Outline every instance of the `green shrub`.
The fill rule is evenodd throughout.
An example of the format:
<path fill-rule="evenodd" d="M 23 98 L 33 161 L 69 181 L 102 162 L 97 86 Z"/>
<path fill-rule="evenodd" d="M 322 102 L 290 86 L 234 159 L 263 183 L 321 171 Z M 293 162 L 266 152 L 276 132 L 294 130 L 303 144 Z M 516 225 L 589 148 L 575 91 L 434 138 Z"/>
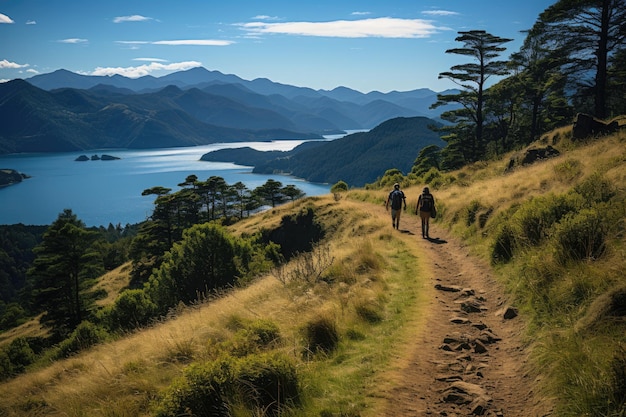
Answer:
<path fill-rule="evenodd" d="M 584 206 L 587 208 L 591 208 L 594 204 L 599 203 L 607 202 L 616 194 L 615 187 L 611 182 L 606 179 L 599 173 L 595 173 L 576 186 L 573 191 L 581 196 L 584 202 Z"/>
<path fill-rule="evenodd" d="M 475 223 L 477 216 L 478 211 L 482 208 L 482 206 L 479 201 L 475 200 L 474 200 L 469 203 L 465 210 L 465 222 L 468 227 Z"/>
<path fill-rule="evenodd" d="M 184 415 L 205 416 L 230 416 L 232 408 L 245 407 L 248 411 L 247 415 L 257 415 L 261 411 L 267 415 L 279 415 L 282 408 L 299 404 L 300 390 L 295 366 L 292 361 L 282 355 L 274 353 L 270 354 L 252 355 L 242 358 L 224 357 L 216 361 L 191 365 L 185 371 L 183 376 L 172 383 L 163 396 L 156 411 L 156 417 L 171 417 Z"/>
<path fill-rule="evenodd" d="M 328 317 L 322 316 L 310 322 L 304 327 L 304 335 L 306 347 L 306 353 L 319 353 L 317 352 L 329 353 L 336 349 L 339 341 L 339 336 L 335 321 Z"/>
<path fill-rule="evenodd" d="M 582 206 L 582 200 L 579 195 L 573 194 L 567 194 L 565 195 L 551 195 L 532 199 L 520 207 L 513 217 L 513 219 L 519 229 L 521 239 L 528 245 L 535 246 L 542 242 L 547 235 L 554 224 L 559 222 L 563 217 L 569 213 L 577 211 Z"/>
<path fill-rule="evenodd" d="M 584 209 L 577 213 L 572 213 L 566 216 L 555 228 L 555 243 L 559 260 L 564 263 L 571 260 L 595 259 L 601 256 L 606 249 L 607 229 L 603 222 L 602 218 L 597 209 Z"/>
<path fill-rule="evenodd" d="M 13 340 L 6 349 L 6 352 L 10 361 L 13 372 L 18 373 L 23 372 L 27 366 L 35 362 L 36 356 L 25 337 L 20 337 Z"/>
<path fill-rule="evenodd" d="M 280 354 L 270 353 L 272 354 L 252 355 L 237 362 L 235 369 L 236 382 L 234 386 L 235 401 L 240 402 L 250 410 L 258 412 L 262 410 L 265 415 L 281 415 L 281 410 L 286 407 L 292 407 L 299 404 L 300 398 L 299 385 L 295 366 L 292 361 Z"/>
<path fill-rule="evenodd" d="M 63 341 L 59 344 L 58 357 L 68 357 L 83 350 L 99 343 L 105 340 L 107 336 L 107 333 L 105 329 L 85 320 L 73 331 L 69 338 Z"/>
<path fill-rule="evenodd" d="M 0 382 L 7 379 L 14 375 L 13 367 L 11 363 L 10 359 L 5 349 L 0 349 Z M 2 414 L 0 409 L 0 415 Z"/>
<path fill-rule="evenodd" d="M 380 323 L 383 319 L 382 307 L 380 303 L 372 302 L 369 300 L 361 299 L 355 303 L 355 310 L 358 316 L 364 320 L 370 323 Z"/>
<path fill-rule="evenodd" d="M 274 347 L 279 343 L 281 339 L 280 332 L 276 324 L 268 320 L 256 320 L 245 327 L 238 330 L 234 336 L 229 341 L 225 342 L 223 348 L 228 351 L 231 355 L 242 357 L 252 354 L 257 353 L 262 350 Z"/>
<path fill-rule="evenodd" d="M 511 260 L 514 254 L 515 240 L 515 233 L 512 227 L 508 223 L 504 223 L 500 228 L 496 235 L 491 252 L 491 259 L 492 263 L 505 263 Z"/>
<path fill-rule="evenodd" d="M 582 175 L 582 163 L 578 160 L 573 159 L 569 158 L 562 162 L 555 165 L 554 167 L 554 171 L 556 179 L 564 183 L 570 183 Z"/>
<path fill-rule="evenodd" d="M 156 315 L 157 309 L 156 305 L 152 302 L 144 290 L 136 289 L 124 290 L 118 297 L 110 308 L 105 311 L 103 321 L 107 322 L 111 330 L 130 330 L 149 323 Z"/>
<path fill-rule="evenodd" d="M 218 361 L 201 364 L 194 364 L 185 369 L 184 375 L 176 380 L 170 385 L 161 399 L 155 415 L 159 417 L 175 417 L 186 415 L 225 417 L 230 416 L 226 401 L 226 393 L 227 387 L 234 379 L 232 367 L 232 360 L 224 359 Z"/>

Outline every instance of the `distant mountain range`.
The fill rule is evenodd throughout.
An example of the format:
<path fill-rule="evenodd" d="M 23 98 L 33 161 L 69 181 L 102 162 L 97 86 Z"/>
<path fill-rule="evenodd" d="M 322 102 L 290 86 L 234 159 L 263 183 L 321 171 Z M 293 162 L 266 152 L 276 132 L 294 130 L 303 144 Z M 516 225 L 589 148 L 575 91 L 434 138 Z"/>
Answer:
<path fill-rule="evenodd" d="M 437 93 L 427 89 L 389 93 L 371 92 L 366 94 L 343 87 L 327 91 L 275 83 L 266 79 L 245 80 L 235 76 L 199 67 L 157 78 L 150 76 L 133 79 L 120 76 L 86 76 L 63 70 L 35 76 L 26 80 L 14 80 L 0 85 L 0 153 L 27 152 L 49 152 L 111 148 L 151 148 L 198 145 L 219 142 L 277 139 L 309 139 L 350 129 L 370 129 L 391 118 L 423 116 L 436 119 L 445 108 L 439 108 L 435 111 L 429 108 L 436 100 Z"/>

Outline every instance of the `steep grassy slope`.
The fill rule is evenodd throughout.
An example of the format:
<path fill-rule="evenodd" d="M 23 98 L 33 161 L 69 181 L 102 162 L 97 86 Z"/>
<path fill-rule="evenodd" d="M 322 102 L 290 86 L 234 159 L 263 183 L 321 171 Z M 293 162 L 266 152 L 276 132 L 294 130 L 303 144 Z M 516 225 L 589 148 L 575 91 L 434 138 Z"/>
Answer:
<path fill-rule="evenodd" d="M 381 207 L 345 200 L 336 202 L 330 196 L 299 201 L 246 220 L 232 227 L 233 234 L 252 233 L 262 228 L 270 229 L 278 225 L 283 215 L 295 213 L 306 207 L 314 207 L 317 218 L 324 226 L 328 236 L 313 253 L 313 266 L 303 259 L 293 261 L 287 268 L 260 279 L 243 289 L 236 290 L 191 308 L 182 309 L 169 320 L 67 359 L 43 366 L 0 385 L 0 414 L 7 416 L 63 415 L 72 416 L 154 416 L 156 406 L 170 385 L 190 363 L 200 363 L 214 359 L 217 352 L 246 350 L 251 342 L 244 336 L 254 321 L 266 320 L 276 325 L 280 333 L 280 341 L 274 350 L 295 361 L 303 390 L 301 407 L 293 411 L 294 415 L 317 415 L 321 413 L 360 412 L 376 409 L 378 400 L 375 394 L 386 382 L 378 377 L 389 367 L 392 359 L 388 352 L 401 353 L 419 320 L 424 294 L 421 290 L 421 264 L 404 240 L 408 237 L 395 233 L 387 227 L 387 215 Z M 315 353 L 305 329 L 323 319 L 336 328 L 340 341 L 332 355 Z M 305 273 L 319 268 L 321 275 Z"/>
<path fill-rule="evenodd" d="M 311 207 L 327 235 L 310 257 L 302 257 L 249 285 L 171 315 L 171 319 L 62 361 L 47 364 L 0 385 L 0 415 L 13 416 L 65 415 L 70 416 L 152 416 L 162 399 L 190 365 L 214 360 L 216 356 L 254 349 L 254 340 L 248 338 L 257 321 L 266 320 L 278 327 L 281 341 L 270 348 L 294 361 L 302 388 L 302 405 L 282 410 L 286 415 L 310 415 L 380 416 L 388 400 L 379 395 L 395 382 L 389 375 L 414 347 L 414 336 L 422 331 L 427 301 L 434 294 L 425 284 L 432 271 L 415 245 L 416 235 L 393 232 L 382 204 L 388 190 L 350 190 L 338 202 L 327 196 L 302 200 L 258 215 L 229 227 L 234 236 L 277 228 L 283 217 Z M 582 143 L 570 142 L 570 128 L 549 134 L 534 146 L 553 145 L 562 155 L 535 164 L 506 170 L 513 153 L 498 161 L 477 164 L 449 174 L 425 174 L 438 202 L 438 226 L 464 239 L 473 254 L 493 264 L 493 272 L 509 292 L 508 297 L 519 310 L 527 326 L 524 335 L 530 356 L 532 391 L 555 399 L 555 416 L 617 416 L 626 413 L 625 292 L 626 146 L 626 132 Z M 337 330 L 338 344 L 331 354 L 315 353 L 305 330 L 322 321 Z M 404 187 L 410 206 L 414 205 L 425 180 Z M 109 283 L 104 286 L 113 294 L 120 284 Z M 264 415 L 245 412 L 239 403 L 236 415 Z M 124 270 L 112 275 L 122 283 Z M 415 218 L 408 212 L 405 221 Z"/>
<path fill-rule="evenodd" d="M 626 413 L 626 352 L 623 347 L 626 342 L 626 278 L 625 236 L 626 224 L 626 132 L 577 143 L 571 142 L 571 128 L 565 128 L 545 136 L 535 147 L 551 144 L 561 152 L 560 156 L 506 172 L 508 160 L 520 156 L 513 153 L 501 161 L 471 166 L 447 176 L 436 178 L 433 183 L 446 184 L 436 192 L 445 224 L 471 246 L 473 252 L 493 263 L 500 277 L 528 321 L 527 340 L 541 389 L 558 400 L 557 416 L 617 416 Z"/>

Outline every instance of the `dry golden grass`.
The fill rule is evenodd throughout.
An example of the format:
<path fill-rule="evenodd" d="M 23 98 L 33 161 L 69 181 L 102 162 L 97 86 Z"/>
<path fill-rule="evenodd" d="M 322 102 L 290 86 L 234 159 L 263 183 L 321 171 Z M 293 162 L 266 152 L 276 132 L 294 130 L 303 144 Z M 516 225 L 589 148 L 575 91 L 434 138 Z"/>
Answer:
<path fill-rule="evenodd" d="M 93 287 L 93 291 L 104 290 L 107 295 L 104 299 L 97 300 L 96 304 L 99 306 L 104 306 L 112 304 L 122 290 L 128 287 L 130 280 L 130 272 L 132 267 L 129 261 L 115 269 L 106 273 L 99 279 L 97 284 Z"/>
<path fill-rule="evenodd" d="M 310 320 L 323 315 L 336 318 L 341 334 L 373 332 L 359 316 L 359 306 L 377 306 L 385 322 L 364 342 L 356 342 L 342 348 L 341 361 L 302 364 L 301 370 L 308 375 L 305 382 L 312 387 L 316 413 L 337 404 L 347 411 L 358 401 L 358 410 L 369 410 L 367 415 L 375 416 L 378 404 L 376 392 L 394 384 L 393 370 L 403 366 L 410 344 L 409 335 L 419 332 L 422 326 L 420 310 L 431 291 L 419 280 L 430 273 L 408 246 L 409 235 L 390 232 L 388 215 L 383 208 L 389 190 L 349 190 L 338 203 L 330 195 L 299 200 L 246 219 L 229 228 L 234 235 L 251 234 L 278 226 L 282 218 L 312 205 L 329 233 L 325 242 L 335 260 L 327 272 L 333 283 L 283 283 L 271 275 L 261 277 L 245 288 L 234 290 L 209 302 L 180 310 L 176 316 L 113 342 L 101 345 L 70 359 L 55 362 L 46 367 L 26 373 L 0 385 L 0 416 L 149 416 L 151 403 L 183 370 L 188 363 L 210 358 L 212 344 L 230 339 L 236 329 L 233 323 L 264 318 L 276 323 L 284 339 L 283 350 L 294 357 L 300 357 L 302 346 L 301 327 Z M 622 189 L 626 176 L 626 132 L 599 139 L 582 146 L 569 143 L 565 129 L 545 137 L 541 144 L 554 143 L 556 136 L 567 153 L 547 161 L 505 172 L 509 159 L 517 155 L 512 153 L 500 161 L 473 165 L 451 174 L 462 180 L 433 191 L 441 214 L 439 221 L 461 235 L 466 227 L 453 219 L 463 215 L 473 201 L 479 201 L 484 208 L 493 208 L 492 217 L 536 195 L 562 192 L 570 188 L 573 180 L 599 171 Z M 128 264 L 108 273 L 100 285 L 109 295 L 101 304 L 109 303 L 128 282 Z M 409 210 L 413 210 L 422 185 L 405 188 Z M 42 330 L 33 322 L 26 326 L 30 336 Z M 19 334 L 6 332 L 3 341 Z"/>
<path fill-rule="evenodd" d="M 288 204 L 241 222 L 232 227 L 233 234 L 251 234 L 262 228 L 276 227 L 283 216 L 297 212 L 307 205 L 314 205 L 318 216 L 329 232 L 329 239 L 321 244 L 329 246 L 334 262 L 326 273 L 333 284 L 322 281 L 314 283 L 291 282 L 283 283 L 271 275 L 260 278 L 244 288 L 231 291 L 206 303 L 181 309 L 173 318 L 128 335 L 116 341 L 100 345 L 69 359 L 56 361 L 42 369 L 30 371 L 0 385 L 0 416 L 150 416 L 151 403 L 182 371 L 189 362 L 210 358 L 212 345 L 229 339 L 238 328 L 232 324 L 259 319 L 269 319 L 279 327 L 284 342 L 281 348 L 288 355 L 301 359 L 303 349 L 301 328 L 310 320 L 325 315 L 335 319 L 341 332 L 370 332 L 358 311 L 358 305 L 367 305 L 383 317 L 385 324 L 378 324 L 381 334 L 351 346 L 342 365 L 333 368 L 324 363 L 303 365 L 310 376 L 305 378 L 311 385 L 323 379 L 326 387 L 345 385 L 343 389 L 330 390 L 312 401 L 320 404 L 314 407 L 332 407 L 336 404 L 352 401 L 356 388 L 360 401 L 369 401 L 371 410 L 377 400 L 366 394 L 392 382 L 374 378 L 391 367 L 391 358 L 379 347 L 394 344 L 405 337 L 418 323 L 422 287 L 419 283 L 420 265 L 400 241 L 409 237 L 389 232 L 387 212 L 374 207 L 345 199 L 335 203 L 329 195 Z M 102 285 L 110 295 L 123 286 L 127 277 L 127 265 L 106 275 L 111 282 Z M 359 363 L 367 356 L 375 372 Z M 394 347 L 395 358 L 402 357 L 402 347 Z"/>

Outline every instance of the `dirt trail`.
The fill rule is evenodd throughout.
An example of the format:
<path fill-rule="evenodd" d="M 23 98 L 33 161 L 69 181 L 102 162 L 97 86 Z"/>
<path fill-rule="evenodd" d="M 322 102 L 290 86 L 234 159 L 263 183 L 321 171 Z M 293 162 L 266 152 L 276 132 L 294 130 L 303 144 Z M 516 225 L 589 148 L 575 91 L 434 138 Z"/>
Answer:
<path fill-rule="evenodd" d="M 385 394 L 390 403 L 385 416 L 470 416 L 474 415 L 514 417 L 550 416 L 549 406 L 534 401 L 532 389 L 533 382 L 525 370 L 527 360 L 521 337 L 524 324 L 521 317 L 508 317 L 516 313 L 510 309 L 505 319 L 508 304 L 502 288 L 493 277 L 490 266 L 477 257 L 471 255 L 461 242 L 437 225 L 431 223 L 430 239 L 422 239 L 418 216 L 404 215 L 398 233 L 405 233 L 411 242 L 415 241 L 415 250 L 422 262 L 427 262 L 432 275 L 428 277 L 426 285 L 433 289 L 429 302 L 424 332 L 416 336 L 413 353 L 397 377 L 403 383 Z"/>

